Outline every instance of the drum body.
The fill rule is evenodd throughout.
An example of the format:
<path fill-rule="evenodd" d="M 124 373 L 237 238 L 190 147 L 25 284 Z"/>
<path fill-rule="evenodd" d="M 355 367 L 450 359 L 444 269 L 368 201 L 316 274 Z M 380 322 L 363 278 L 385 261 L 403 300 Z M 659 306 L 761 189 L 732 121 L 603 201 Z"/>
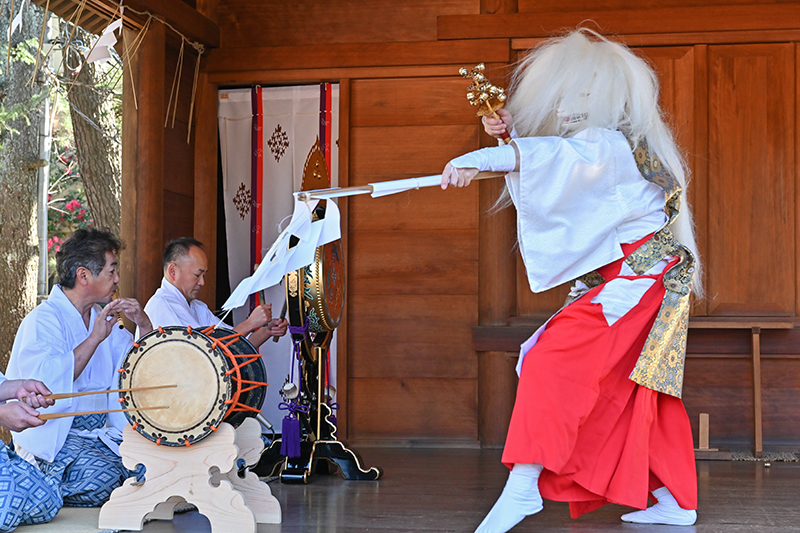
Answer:
<path fill-rule="evenodd" d="M 343 313 L 345 286 L 343 251 L 340 239 L 316 248 L 314 262 L 307 267 L 288 273 L 285 281 L 289 323 L 296 327 L 302 326 L 308 319 L 308 331 L 313 334 L 324 334 L 333 331 L 340 323 Z"/>
<path fill-rule="evenodd" d="M 175 384 L 176 387 L 120 393 L 121 408 L 135 408 L 165 406 L 170 408 L 125 412 L 126 416 L 136 431 L 159 445 L 174 446 L 189 446 L 203 439 L 218 427 L 223 420 L 237 427 L 248 416 L 255 416 L 260 410 L 266 396 L 266 370 L 260 355 L 251 343 L 234 332 L 223 328 L 208 328 L 197 330 L 181 327 L 165 327 L 150 332 L 137 341 L 127 354 L 120 369 L 119 389 Z"/>

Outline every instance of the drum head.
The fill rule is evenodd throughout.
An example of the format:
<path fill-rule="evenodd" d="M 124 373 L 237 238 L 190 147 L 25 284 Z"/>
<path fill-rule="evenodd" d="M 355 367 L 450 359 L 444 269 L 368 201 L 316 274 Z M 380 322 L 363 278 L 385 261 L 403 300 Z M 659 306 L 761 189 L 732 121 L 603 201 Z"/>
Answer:
<path fill-rule="evenodd" d="M 219 350 L 215 350 L 211 339 L 201 333 L 178 327 L 166 327 L 143 336 L 127 354 L 121 369 L 120 389 L 175 384 L 175 388 L 168 388 L 121 393 L 122 408 L 135 408 L 165 406 L 170 408 L 125 412 L 127 418 L 139 433 L 158 444 L 170 446 L 181 446 L 201 440 L 217 427 L 226 414 L 227 406 L 224 402 L 231 396 L 231 379 L 226 373 L 228 366 L 225 357 Z"/>

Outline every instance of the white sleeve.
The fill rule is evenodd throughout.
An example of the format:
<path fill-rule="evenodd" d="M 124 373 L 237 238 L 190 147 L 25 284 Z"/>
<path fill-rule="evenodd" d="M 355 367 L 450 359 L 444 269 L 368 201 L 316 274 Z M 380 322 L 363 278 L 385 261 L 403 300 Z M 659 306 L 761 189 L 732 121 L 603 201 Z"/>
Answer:
<path fill-rule="evenodd" d="M 629 218 L 629 206 L 618 190 L 619 181 L 632 180 L 643 181 L 632 161 L 630 148 L 622 134 L 609 130 L 594 129 L 581 132 L 572 138 L 540 137 L 514 139 L 520 153 L 520 172 L 511 174 L 507 179 L 517 211 L 518 237 L 531 289 L 535 292 L 540 292 L 576 278 L 622 257 L 617 228 Z"/>

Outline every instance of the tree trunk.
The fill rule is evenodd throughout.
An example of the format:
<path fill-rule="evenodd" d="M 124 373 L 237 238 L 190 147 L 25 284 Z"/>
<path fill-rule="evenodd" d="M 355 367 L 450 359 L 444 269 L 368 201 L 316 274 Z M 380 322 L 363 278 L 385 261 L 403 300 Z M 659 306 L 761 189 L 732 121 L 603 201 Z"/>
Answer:
<path fill-rule="evenodd" d="M 114 112 L 114 101 L 108 90 L 97 85 L 101 73 L 93 63 L 85 63 L 78 76 L 75 84 L 70 87 L 68 95 L 78 162 L 89 208 L 93 217 L 95 227 L 106 228 L 118 236 L 120 232 L 121 188 L 121 146 L 119 142 L 120 137 Z M 96 38 L 78 27 L 75 38 L 89 44 Z M 84 58 L 74 55 L 68 63 L 73 66 L 80 65 Z"/>
<path fill-rule="evenodd" d="M 20 322 L 35 306 L 38 259 L 36 224 L 37 216 L 37 169 L 39 165 L 38 142 L 41 113 L 37 106 L 26 111 L 28 123 L 23 116 L 6 122 L 0 119 L 0 266 L 0 369 L 5 371 L 13 342 Z M 34 67 L 12 57 L 9 70 L 5 71 L 8 43 L 5 39 L 8 29 L 11 2 L 6 1 L 0 16 L 0 33 L 3 47 L 0 80 L 0 106 L 8 110 L 19 104 L 28 105 L 43 89 L 40 83 L 28 84 Z M 12 46 L 32 38 L 38 39 L 43 19 L 42 10 L 32 4 L 24 13 L 22 30 L 17 30 L 11 37 Z M 15 16 L 23 2 L 15 2 Z"/>

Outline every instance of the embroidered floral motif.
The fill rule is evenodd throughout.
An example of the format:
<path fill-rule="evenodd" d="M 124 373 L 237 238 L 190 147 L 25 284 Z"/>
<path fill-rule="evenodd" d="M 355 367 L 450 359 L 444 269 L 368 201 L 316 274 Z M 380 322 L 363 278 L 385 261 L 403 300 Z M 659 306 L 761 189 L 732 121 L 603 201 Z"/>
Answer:
<path fill-rule="evenodd" d="M 684 366 L 690 304 L 689 295 L 677 295 L 668 290 L 653 327 L 630 377 L 631 380 L 647 388 L 681 398 L 684 373 Z"/>
<path fill-rule="evenodd" d="M 251 204 L 251 195 L 250 190 L 245 187 L 244 183 L 241 183 L 233 200 L 234 205 L 242 219 L 249 213 Z"/>
<path fill-rule="evenodd" d="M 289 139 L 287 133 L 283 131 L 281 125 L 278 124 L 267 143 L 276 161 L 279 162 L 289 145 Z"/>

